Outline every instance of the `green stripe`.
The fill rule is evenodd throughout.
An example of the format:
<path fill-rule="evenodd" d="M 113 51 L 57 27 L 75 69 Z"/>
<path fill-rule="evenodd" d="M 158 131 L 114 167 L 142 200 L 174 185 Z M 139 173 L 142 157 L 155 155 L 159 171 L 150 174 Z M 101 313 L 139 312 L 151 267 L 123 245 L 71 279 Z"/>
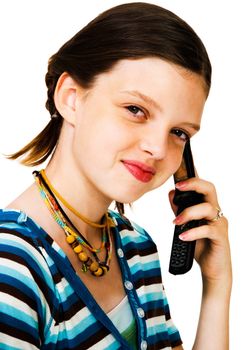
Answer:
<path fill-rule="evenodd" d="M 135 319 L 133 319 L 132 323 L 121 333 L 123 337 L 124 337 L 131 347 L 133 350 L 137 349 L 137 329 L 135 321 Z"/>

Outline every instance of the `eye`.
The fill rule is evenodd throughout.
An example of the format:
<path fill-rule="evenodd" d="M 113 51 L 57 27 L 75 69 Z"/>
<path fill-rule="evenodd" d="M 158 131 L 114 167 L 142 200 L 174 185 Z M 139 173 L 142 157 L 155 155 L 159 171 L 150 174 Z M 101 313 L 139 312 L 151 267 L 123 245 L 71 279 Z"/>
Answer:
<path fill-rule="evenodd" d="M 185 142 L 189 140 L 190 139 L 190 135 L 188 133 L 181 129 L 173 129 L 171 132 L 175 135 L 181 140 Z"/>
<path fill-rule="evenodd" d="M 130 105 L 126 107 L 125 107 L 128 111 L 132 113 L 136 118 L 142 118 L 147 119 L 146 114 L 141 108 L 135 105 Z"/>

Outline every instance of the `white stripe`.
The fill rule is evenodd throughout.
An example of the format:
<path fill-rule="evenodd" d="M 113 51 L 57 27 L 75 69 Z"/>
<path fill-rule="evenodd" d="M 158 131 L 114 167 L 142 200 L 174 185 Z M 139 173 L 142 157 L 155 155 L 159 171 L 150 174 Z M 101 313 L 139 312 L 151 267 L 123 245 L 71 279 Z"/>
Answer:
<path fill-rule="evenodd" d="M 2 267 L 9 268 L 15 271 L 17 275 L 18 273 L 21 279 L 21 274 L 29 279 L 33 280 L 33 278 L 29 270 L 26 266 L 14 261 L 7 258 L 0 258 L 0 268 Z M 4 269 L 1 270 L 3 271 L 2 273 L 4 274 Z"/>
<path fill-rule="evenodd" d="M 18 278 L 21 282 L 21 275 L 25 276 L 27 278 L 33 282 L 37 289 L 31 291 L 35 292 L 36 298 L 40 299 L 43 309 L 46 309 L 46 320 L 47 324 L 51 316 L 49 306 L 41 290 L 37 284 L 34 280 L 33 277 L 27 267 L 14 261 L 8 259 L 2 258 L 0 258 L 0 270 L 3 266 L 3 274 L 4 272 L 4 267 L 12 269 L 18 274 L 19 272 L 19 278 Z"/>
<path fill-rule="evenodd" d="M 89 348 L 89 350 L 96 350 L 105 349 L 106 347 L 111 345 L 114 341 L 114 339 L 112 335 L 110 334 L 104 338 L 100 341 Z"/>
<path fill-rule="evenodd" d="M 167 327 L 169 329 L 169 333 L 171 334 L 177 332 L 177 328 L 176 328 L 174 323 L 172 319 L 168 319 L 170 320 L 166 321 Z"/>
<path fill-rule="evenodd" d="M 131 267 L 138 263 L 142 264 L 151 263 L 158 261 L 158 257 L 157 253 L 155 253 L 148 255 L 144 256 L 136 255 L 131 258 L 132 259 L 127 260 L 130 267 Z"/>
<path fill-rule="evenodd" d="M 52 335 L 56 335 L 63 330 L 71 331 L 81 322 L 85 322 L 85 319 L 91 315 L 89 309 L 86 307 L 85 307 L 82 309 L 74 315 L 73 316 L 70 320 L 66 320 L 60 323 L 56 326 L 55 324 L 55 320 L 53 319 L 52 323 L 49 329 L 49 331 L 51 334 Z M 91 326 L 89 325 L 91 324 L 87 324 L 87 327 Z M 93 321 L 96 322 L 96 320 Z"/>
<path fill-rule="evenodd" d="M 50 256 L 46 251 L 45 248 L 40 246 L 39 248 L 44 259 L 45 265 L 49 266 L 47 267 L 49 268 L 54 265 L 54 263 Z"/>
<path fill-rule="evenodd" d="M 153 293 L 161 293 L 164 299 L 165 295 L 163 291 L 163 287 L 162 283 L 157 283 L 159 284 L 143 285 L 137 289 L 137 293 L 139 297 L 141 297 L 146 294 Z"/>
<path fill-rule="evenodd" d="M 38 346 L 38 348 L 32 344 L 28 343 L 27 342 L 8 335 L 1 332 L 0 333 L 0 343 L 10 346 L 15 347 L 19 349 L 30 350 L 38 350 L 39 348 Z"/>
<path fill-rule="evenodd" d="M 29 305 L 25 303 L 21 300 L 11 295 L 1 292 L 0 293 L 0 302 L 2 302 L 7 306 L 9 306 L 15 308 L 21 312 L 22 312 L 34 319 L 37 323 L 37 314 Z"/>
<path fill-rule="evenodd" d="M 53 249 L 60 255 L 61 255 L 62 258 L 65 258 L 66 256 L 64 252 L 61 247 L 56 243 L 58 242 L 53 241 L 52 246 Z"/>
<path fill-rule="evenodd" d="M 128 237 L 133 238 L 131 237 L 136 238 L 138 237 L 138 235 L 136 231 L 130 231 L 126 229 L 125 229 L 121 231 L 120 232 L 121 239 L 122 238 Z M 129 240 L 132 241 L 132 239 Z"/>
<path fill-rule="evenodd" d="M 47 265 L 46 262 L 43 257 L 37 249 L 27 242 L 22 238 L 12 234 L 5 233 L 1 233 L 1 237 L 2 239 L 6 238 L 9 241 L 13 242 L 13 247 L 15 247 L 17 242 L 18 243 L 20 244 L 19 248 L 25 247 L 27 251 L 27 252 L 30 256 L 35 258 L 35 260 L 37 260 L 41 266 L 42 269 L 45 270 L 46 274 L 49 275 L 50 275 L 50 273 Z M 4 241 L 2 242 L 6 245 L 9 245 L 9 242 L 4 242 Z"/>
<path fill-rule="evenodd" d="M 72 294 L 73 293 L 73 289 L 72 288 L 68 282 L 65 277 L 62 277 L 60 281 L 56 284 L 56 288 L 58 289 L 59 294 L 63 294 L 64 293 L 66 288 L 68 287 L 68 289 L 72 290 Z M 66 297 L 64 301 L 67 299 Z M 63 303 L 63 300 L 62 301 Z"/>
<path fill-rule="evenodd" d="M 159 315 L 161 316 L 156 316 L 147 320 L 146 319 L 147 328 L 155 327 L 159 325 L 164 324 L 167 326 L 167 322 L 165 316 L 166 315 Z"/>

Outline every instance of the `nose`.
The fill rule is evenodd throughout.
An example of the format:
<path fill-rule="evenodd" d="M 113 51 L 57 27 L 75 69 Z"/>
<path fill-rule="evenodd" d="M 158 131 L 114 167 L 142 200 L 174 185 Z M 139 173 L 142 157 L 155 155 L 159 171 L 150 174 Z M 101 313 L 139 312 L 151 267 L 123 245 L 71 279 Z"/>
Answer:
<path fill-rule="evenodd" d="M 150 156 L 156 160 L 160 160 L 166 157 L 168 149 L 168 139 L 169 133 L 165 130 L 155 129 L 157 130 L 152 129 L 154 130 L 147 131 L 147 129 L 145 133 L 140 141 L 140 149 L 144 152 L 148 153 Z"/>

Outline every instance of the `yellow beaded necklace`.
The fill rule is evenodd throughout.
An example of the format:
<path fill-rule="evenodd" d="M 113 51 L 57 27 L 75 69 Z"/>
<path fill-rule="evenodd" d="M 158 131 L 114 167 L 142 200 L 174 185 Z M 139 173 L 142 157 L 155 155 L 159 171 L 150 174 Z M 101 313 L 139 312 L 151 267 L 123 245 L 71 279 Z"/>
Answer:
<path fill-rule="evenodd" d="M 105 274 L 109 269 L 112 253 L 112 241 L 110 231 L 110 227 L 115 226 L 112 219 L 108 215 L 108 213 L 105 214 L 105 224 L 97 224 L 84 217 L 86 223 L 91 223 L 93 227 L 99 227 L 103 229 L 103 233 L 101 246 L 97 249 L 93 248 L 89 242 L 87 241 L 70 220 L 59 204 L 53 192 L 57 193 L 59 198 L 63 199 L 50 183 L 43 170 L 39 172 L 35 171 L 33 173 L 34 176 L 42 197 L 56 222 L 62 227 L 66 235 L 66 240 L 70 245 L 82 263 L 82 271 L 85 272 L 89 270 L 93 275 L 99 277 Z M 97 255 L 104 247 L 106 250 L 106 257 L 104 262 L 100 261 Z M 83 250 L 83 247 L 88 249 L 93 256 L 94 260 Z M 73 208 L 64 200 L 65 204 L 73 212 Z M 79 212 L 78 217 L 83 217 Z"/>

